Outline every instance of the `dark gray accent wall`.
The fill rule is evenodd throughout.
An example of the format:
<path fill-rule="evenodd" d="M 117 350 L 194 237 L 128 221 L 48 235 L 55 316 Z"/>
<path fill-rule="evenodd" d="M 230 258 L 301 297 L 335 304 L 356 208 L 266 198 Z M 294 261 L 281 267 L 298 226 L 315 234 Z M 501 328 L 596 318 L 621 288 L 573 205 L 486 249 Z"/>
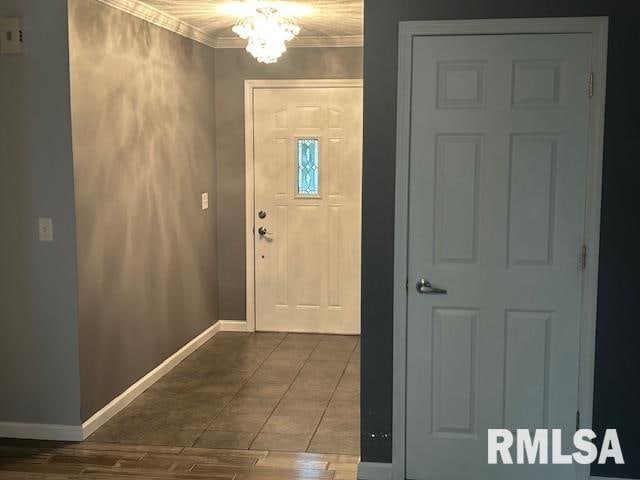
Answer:
<path fill-rule="evenodd" d="M 218 172 L 218 265 L 220 318 L 245 320 L 246 291 L 245 284 L 246 251 L 245 244 L 245 166 L 244 81 L 248 79 L 279 79 L 362 78 L 362 48 L 290 48 L 277 63 L 269 65 L 260 64 L 243 49 L 216 49 L 216 125 Z"/>
<path fill-rule="evenodd" d="M 70 425 L 80 425 L 77 331 L 75 229 L 68 57 L 67 0 L 0 0 L 0 17 L 22 17 L 25 35 L 24 54 L 0 56 L 0 211 L 0 421 Z M 53 217 L 54 243 L 38 243 L 37 217 Z"/>
<path fill-rule="evenodd" d="M 594 465 L 591 472 L 601 476 L 640 478 L 640 387 L 633 373 L 638 370 L 637 346 L 640 329 L 637 317 L 640 310 L 639 280 L 640 263 L 636 244 L 640 234 L 638 191 L 640 187 L 640 163 L 636 147 L 640 133 L 640 96 L 638 92 L 638 56 L 640 52 L 637 1 L 575 0 L 378 0 L 365 3 L 364 101 L 363 282 L 362 314 L 363 318 L 362 349 L 363 366 L 362 383 L 362 460 L 369 462 L 390 462 L 392 443 L 392 336 L 393 244 L 397 69 L 398 21 L 414 20 L 610 15 L 609 56 L 606 121 L 596 360 L 595 427 L 600 436 L 605 428 L 618 428 L 627 465 Z"/>
<path fill-rule="evenodd" d="M 72 107 L 78 253 L 82 419 L 86 419 L 177 350 L 218 320 L 217 296 L 214 74 L 214 50 L 93 0 L 69 0 Z M 201 211 L 199 195 L 208 190 L 210 197 L 210 210 Z"/>

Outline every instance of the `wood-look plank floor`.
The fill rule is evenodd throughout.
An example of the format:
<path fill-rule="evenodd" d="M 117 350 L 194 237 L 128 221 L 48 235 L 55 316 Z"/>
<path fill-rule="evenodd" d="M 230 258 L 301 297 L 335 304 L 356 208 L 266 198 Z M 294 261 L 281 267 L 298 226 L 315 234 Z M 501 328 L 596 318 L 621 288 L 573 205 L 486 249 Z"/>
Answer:
<path fill-rule="evenodd" d="M 20 480 L 27 479 L 57 480 L 82 479 L 145 479 L 158 480 L 181 479 L 265 480 L 355 480 L 359 457 L 351 455 L 283 452 L 144 445 L 133 445 L 93 442 L 71 443 L 0 439 L 0 479 Z"/>

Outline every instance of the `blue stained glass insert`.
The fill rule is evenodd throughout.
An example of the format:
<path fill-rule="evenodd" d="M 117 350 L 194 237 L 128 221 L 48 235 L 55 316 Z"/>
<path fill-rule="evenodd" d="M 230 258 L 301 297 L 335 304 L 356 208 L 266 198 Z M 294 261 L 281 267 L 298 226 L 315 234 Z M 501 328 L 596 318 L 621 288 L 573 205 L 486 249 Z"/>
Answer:
<path fill-rule="evenodd" d="M 298 139 L 298 195 L 319 195 L 319 139 Z"/>

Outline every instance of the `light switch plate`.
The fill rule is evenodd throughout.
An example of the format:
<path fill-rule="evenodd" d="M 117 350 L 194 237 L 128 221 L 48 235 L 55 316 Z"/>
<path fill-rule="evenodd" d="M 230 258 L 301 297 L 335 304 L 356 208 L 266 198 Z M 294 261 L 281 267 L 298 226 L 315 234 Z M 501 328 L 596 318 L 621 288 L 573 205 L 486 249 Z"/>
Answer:
<path fill-rule="evenodd" d="M 53 242 L 53 222 L 51 218 L 38 218 L 39 241 L 44 242 Z"/>
<path fill-rule="evenodd" d="M 208 192 L 204 192 L 206 193 L 202 193 L 201 198 L 201 203 L 202 207 L 201 207 L 203 211 L 208 209 L 209 207 L 209 199 Z"/>
<path fill-rule="evenodd" d="M 17 18 L 0 18 L 0 54 L 18 54 L 22 53 L 23 39 L 23 34 L 21 24 L 21 19 Z"/>

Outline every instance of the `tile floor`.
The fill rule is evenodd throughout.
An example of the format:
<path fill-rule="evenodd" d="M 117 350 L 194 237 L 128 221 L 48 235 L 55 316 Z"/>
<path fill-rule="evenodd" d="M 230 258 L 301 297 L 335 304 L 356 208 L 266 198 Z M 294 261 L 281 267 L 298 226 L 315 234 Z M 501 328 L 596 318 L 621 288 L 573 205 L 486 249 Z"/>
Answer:
<path fill-rule="evenodd" d="M 359 455 L 359 399 L 360 395 L 359 360 L 359 338 L 354 336 L 265 333 L 241 333 L 221 332 L 150 388 L 125 409 L 90 437 L 89 441 L 218 449 L 250 449 L 254 450 Z"/>

